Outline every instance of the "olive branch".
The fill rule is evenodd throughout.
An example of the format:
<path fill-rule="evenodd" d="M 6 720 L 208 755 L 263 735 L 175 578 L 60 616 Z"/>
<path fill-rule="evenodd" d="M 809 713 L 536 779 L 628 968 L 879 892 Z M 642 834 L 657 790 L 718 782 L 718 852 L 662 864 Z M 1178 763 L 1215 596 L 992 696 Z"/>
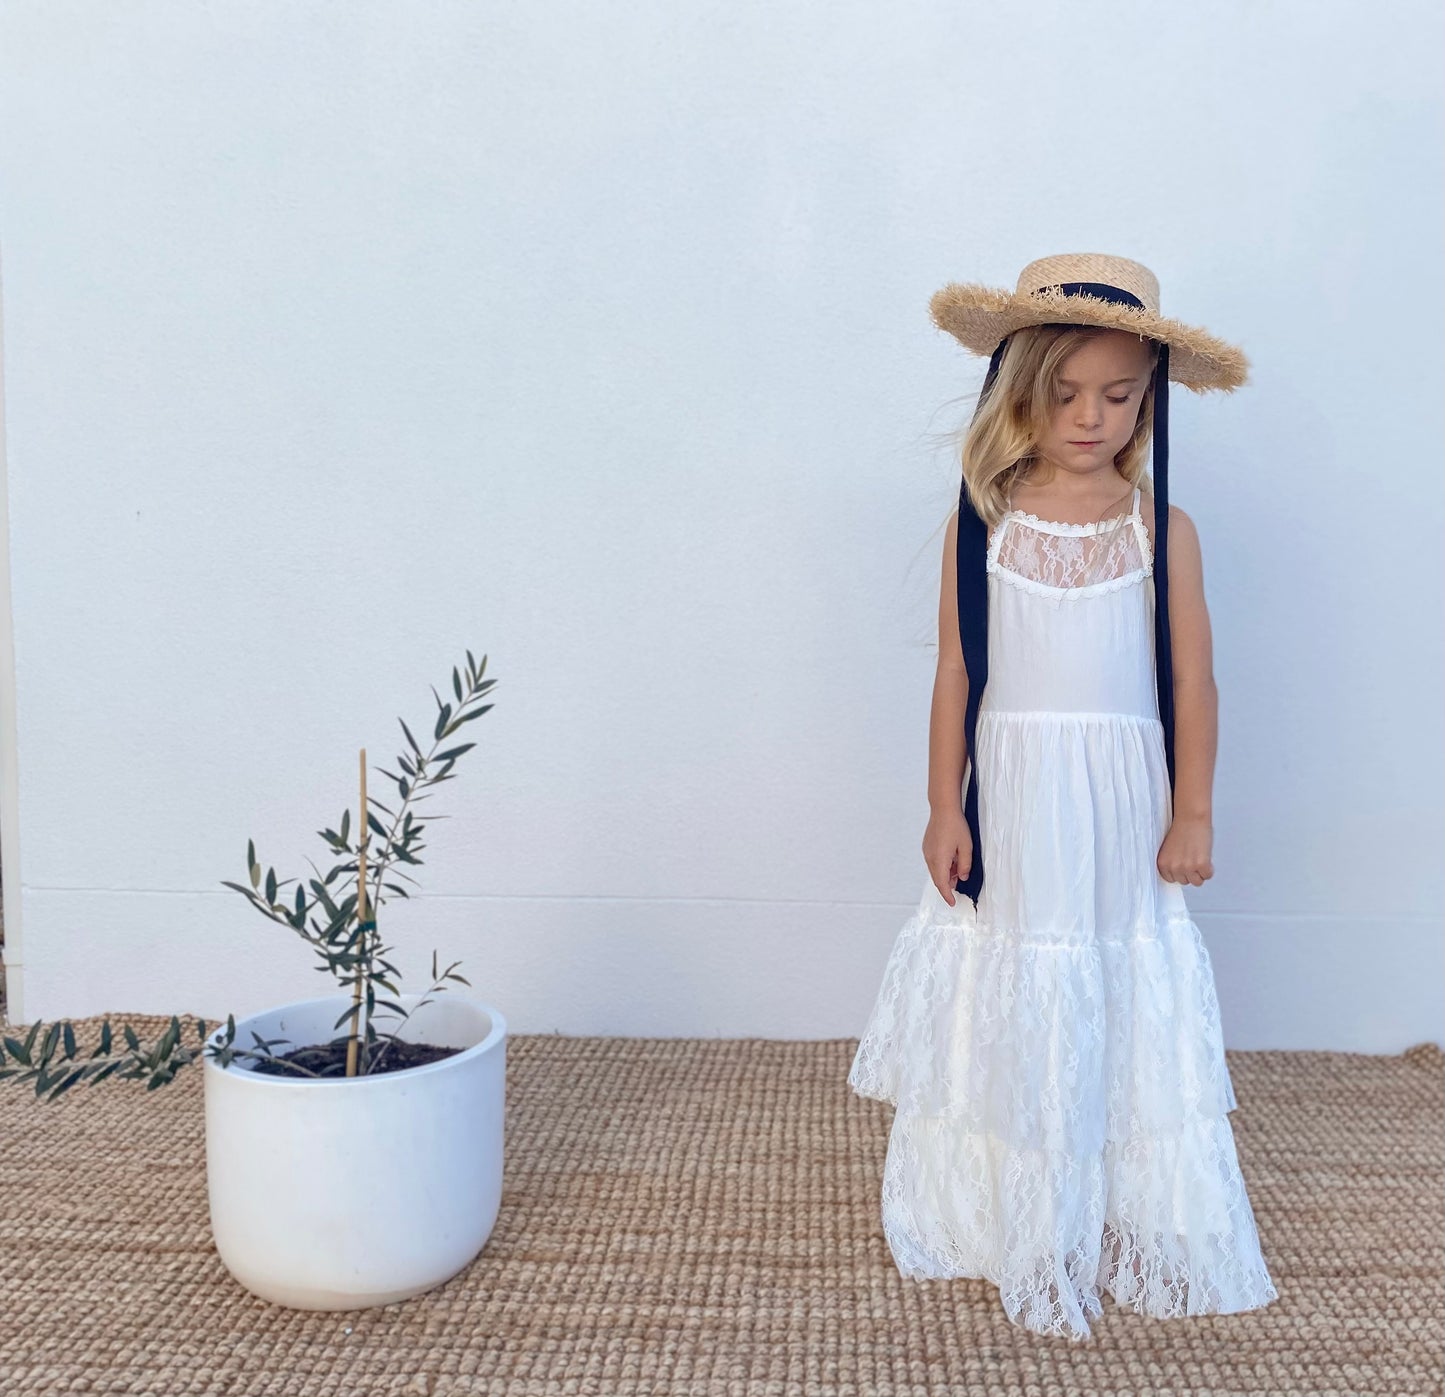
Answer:
<path fill-rule="evenodd" d="M 430 751 L 424 752 L 404 720 L 398 719 L 410 749 L 395 760 L 402 774 L 382 771 L 397 787 L 401 802 L 395 812 L 366 792 L 365 748 L 360 750 L 361 808 L 366 812 L 354 847 L 351 840 L 351 809 L 344 811 L 337 828 L 317 832 L 340 858 L 324 876 L 310 859 L 314 878 L 278 880 L 273 866 L 263 871 L 251 839 L 245 852 L 249 886 L 223 879 L 223 885 L 244 895 L 264 916 L 290 927 L 311 946 L 322 963 L 312 968 L 333 975 L 353 992 L 353 1001 L 332 1027 L 350 1026 L 326 1046 L 347 1043 L 347 1077 L 375 1072 L 412 1014 L 449 980 L 470 985 L 453 964 L 439 973 L 435 949 L 432 955 L 432 985 L 410 1012 L 393 999 L 378 998 L 377 987 L 395 996 L 400 972 L 384 955 L 394 947 L 381 944 L 376 913 L 390 894 L 411 896 L 397 878 L 417 883 L 399 864 L 420 866 L 424 823 L 411 808 L 430 797 L 430 788 L 450 779 L 456 762 L 477 744 L 470 742 L 437 750 L 464 725 L 492 709 L 493 703 L 477 704 L 497 682 L 484 678 L 487 656 L 478 665 L 468 649 L 465 673 L 452 667 L 454 703 L 444 701 L 431 685 L 437 706 Z M 120 1025 L 125 1047 L 121 1052 L 108 1017 L 103 1021 L 98 1044 L 86 1059 L 79 1059 L 75 1031 L 69 1020 L 32 1024 L 26 1037 L 0 1036 L 0 1079 L 35 1082 L 36 1095 L 52 1101 L 82 1079 L 94 1084 L 110 1076 L 147 1080 L 147 1091 L 165 1085 L 207 1045 L 206 1020 L 197 1020 L 197 1047 L 183 1045 L 180 1020 L 174 1017 L 149 1051 L 129 1024 Z M 236 1059 L 278 1062 L 287 1073 L 315 1077 L 327 1075 L 271 1052 L 289 1039 L 267 1039 L 252 1030 L 253 1048 L 235 1047 L 236 1027 L 233 1013 L 218 1041 L 205 1049 L 223 1068 Z M 402 1016 L 394 1031 L 380 1034 L 373 1021 L 378 1011 Z M 380 856 L 368 862 L 373 833 L 380 842 Z M 283 891 L 295 882 L 294 899 Z M 374 811 L 390 818 L 388 828 Z"/>

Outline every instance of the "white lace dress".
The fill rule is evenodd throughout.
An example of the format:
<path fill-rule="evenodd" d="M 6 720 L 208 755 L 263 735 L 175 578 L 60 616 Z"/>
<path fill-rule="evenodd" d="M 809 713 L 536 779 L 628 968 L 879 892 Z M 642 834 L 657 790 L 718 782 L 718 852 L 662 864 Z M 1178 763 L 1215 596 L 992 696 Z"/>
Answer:
<path fill-rule="evenodd" d="M 1162 879 L 1155 860 L 1173 814 L 1155 682 L 1152 552 L 1136 488 L 1128 515 L 1082 525 L 1048 521 L 1011 508 L 988 541 L 989 677 L 978 712 L 979 808 L 985 875 L 977 909 L 961 892 L 951 908 L 927 879 L 919 905 L 897 936 L 847 1080 L 855 1093 L 895 1104 L 882 1184 L 882 1226 L 899 1272 L 915 1279 L 978 1277 L 996 1283 L 1008 1318 L 1038 1332 L 1085 1339 L 1106 1290 L 1117 1304 L 1157 1318 L 1248 1310 L 1276 1299 L 1241 1174 L 1228 1114 L 1237 1104 L 1226 1064 L 1211 962 L 1180 885 Z"/>

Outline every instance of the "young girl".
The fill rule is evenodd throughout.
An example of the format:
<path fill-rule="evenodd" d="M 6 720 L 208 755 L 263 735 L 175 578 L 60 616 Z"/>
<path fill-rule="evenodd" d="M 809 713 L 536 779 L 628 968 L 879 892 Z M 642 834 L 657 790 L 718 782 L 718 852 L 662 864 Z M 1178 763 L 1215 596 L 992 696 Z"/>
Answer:
<path fill-rule="evenodd" d="M 929 875 L 919 906 L 897 937 L 847 1081 L 856 1093 L 895 1104 L 882 1185 L 882 1225 L 898 1270 L 910 1278 L 982 1277 L 997 1285 L 1008 1318 L 1037 1332 L 1085 1339 L 1106 1290 L 1117 1304 L 1156 1318 L 1249 1310 L 1275 1300 L 1227 1118 L 1237 1104 L 1226 1065 L 1211 960 L 1181 890 L 1211 877 L 1211 795 L 1216 735 L 1216 698 L 1198 538 L 1189 516 L 1167 504 L 1167 384 L 1171 378 L 1198 392 L 1239 387 L 1248 372 L 1243 353 L 1203 331 L 1160 316 L 1155 276 L 1131 260 L 1087 254 L 1044 258 L 1025 267 L 1014 293 L 955 283 L 932 298 L 934 323 L 992 361 L 962 453 L 962 491 L 945 546 L 930 747 L 930 817 L 922 844 Z M 1143 470 L 1152 437 L 1153 485 Z"/>

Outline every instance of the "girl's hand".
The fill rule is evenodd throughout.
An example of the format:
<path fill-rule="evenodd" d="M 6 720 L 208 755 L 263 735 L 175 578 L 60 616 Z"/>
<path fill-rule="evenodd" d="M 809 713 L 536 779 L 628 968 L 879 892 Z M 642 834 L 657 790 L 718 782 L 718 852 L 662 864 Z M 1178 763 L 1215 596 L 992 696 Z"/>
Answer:
<path fill-rule="evenodd" d="M 961 807 L 944 811 L 935 810 L 931 815 L 924 835 L 922 849 L 932 881 L 949 907 L 955 906 L 955 883 L 968 877 L 971 867 L 974 845 Z"/>
<path fill-rule="evenodd" d="M 1175 818 L 1159 850 L 1156 863 L 1161 876 L 1167 881 L 1191 884 L 1197 887 L 1213 875 L 1212 854 L 1212 824 L 1208 819 L 1180 817 Z"/>

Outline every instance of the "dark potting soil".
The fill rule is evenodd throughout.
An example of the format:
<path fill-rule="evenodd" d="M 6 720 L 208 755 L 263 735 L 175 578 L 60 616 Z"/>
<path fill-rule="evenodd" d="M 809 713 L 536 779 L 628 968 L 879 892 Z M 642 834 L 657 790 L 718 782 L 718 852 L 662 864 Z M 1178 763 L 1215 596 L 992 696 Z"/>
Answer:
<path fill-rule="evenodd" d="M 318 1077 L 334 1078 L 346 1076 L 347 1044 L 345 1039 L 331 1044 L 305 1046 L 277 1055 L 282 1061 L 247 1059 L 247 1066 L 258 1073 L 289 1077 L 298 1080 L 314 1080 Z M 426 1065 L 459 1053 L 465 1049 L 397 1040 L 388 1046 L 384 1042 L 373 1049 L 372 1064 L 365 1075 L 374 1076 Z M 283 1064 L 293 1062 L 306 1071 L 289 1071 Z"/>

